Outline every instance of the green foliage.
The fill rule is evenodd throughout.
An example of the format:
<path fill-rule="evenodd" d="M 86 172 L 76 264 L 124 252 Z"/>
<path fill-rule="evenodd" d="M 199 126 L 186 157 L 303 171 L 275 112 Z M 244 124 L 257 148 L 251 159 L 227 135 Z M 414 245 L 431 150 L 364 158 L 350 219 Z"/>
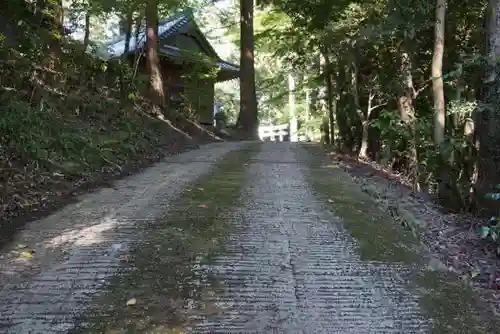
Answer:
<path fill-rule="evenodd" d="M 2 114 L 0 121 L 0 168 L 3 172 L 4 191 L 0 196 L 0 221 L 7 218 L 72 188 L 100 178 L 103 173 L 113 175 L 162 154 L 166 148 L 176 149 L 172 144 L 178 145 L 185 139 L 181 132 L 173 130 L 167 123 L 155 117 L 153 105 L 142 96 L 149 84 L 149 76 L 135 73 L 134 66 L 123 59 L 105 61 L 96 55 L 96 47 L 88 52 L 80 42 L 71 39 L 62 27 L 57 14 L 61 9 L 59 1 L 37 2 L 37 9 L 23 1 L 14 1 L 11 7 L 0 8 L 2 35 L 0 53 L 1 74 L 0 99 Z M 71 2 L 67 11 L 104 17 L 112 12 L 116 13 L 124 3 L 91 1 L 93 2 Z M 212 63 L 207 62 L 192 70 L 200 81 L 217 74 Z M 190 128 L 182 120 L 175 123 L 189 132 Z"/>
<path fill-rule="evenodd" d="M 495 216 L 490 218 L 490 220 L 485 224 L 477 228 L 477 232 L 481 239 L 487 240 L 495 244 L 497 248 L 496 249 L 497 254 L 500 255 L 500 217 Z M 484 197 L 488 200 L 500 201 L 500 192 L 497 192 L 500 189 L 500 183 L 494 187 L 497 191 L 493 192 L 486 193 Z"/>
<path fill-rule="evenodd" d="M 159 128 L 142 128 L 139 117 L 120 113 L 107 113 L 89 123 L 82 123 L 82 118 L 62 113 L 49 107 L 33 107 L 26 103 L 4 95 L 0 99 L 3 106 L 3 116 L 0 122 L 0 145 L 2 149 L 2 164 L 6 165 L 18 162 L 34 166 L 49 171 L 73 174 L 79 174 L 109 168 L 114 169 L 118 168 L 143 150 L 154 144 Z"/>
<path fill-rule="evenodd" d="M 486 61 L 483 26 L 486 2 L 482 1 L 460 0 L 449 2 L 446 9 L 445 54 L 443 66 L 444 91 L 446 103 L 445 140 L 438 148 L 434 142 L 434 112 L 431 70 L 434 36 L 435 5 L 424 1 L 392 0 L 345 0 L 333 2 L 271 0 L 262 2 L 254 15 L 257 81 L 261 123 L 286 122 L 288 117 L 288 97 L 287 76 L 292 70 L 298 79 L 294 95 L 302 127 L 298 132 L 303 133 L 313 124 L 318 127 L 323 116 L 331 115 L 337 146 L 352 153 L 360 153 L 362 140 L 368 140 L 366 155 L 410 177 L 415 188 L 434 193 L 439 191 L 446 204 L 465 211 L 475 205 L 475 169 L 477 149 L 474 139 L 475 114 L 494 110 L 494 105 L 477 100 L 483 88 L 482 74 L 490 63 Z M 402 118 L 399 101 L 411 100 L 404 111 L 409 114 Z M 368 138 L 362 138 L 363 126 L 366 122 L 370 125 Z M 233 39 L 238 40 L 238 29 L 232 29 Z M 403 65 L 405 58 L 408 62 L 408 72 Z"/>

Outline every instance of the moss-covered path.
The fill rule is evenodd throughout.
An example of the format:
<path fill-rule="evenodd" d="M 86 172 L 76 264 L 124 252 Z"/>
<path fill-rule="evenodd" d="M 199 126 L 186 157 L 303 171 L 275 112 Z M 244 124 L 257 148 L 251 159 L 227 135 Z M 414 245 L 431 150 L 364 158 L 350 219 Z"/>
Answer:
<path fill-rule="evenodd" d="M 82 199 L 80 203 L 29 226 L 0 258 L 0 332 L 15 333 L 89 332 L 96 333 L 427 333 L 496 333 L 494 321 L 480 310 L 472 294 L 452 277 L 429 271 L 417 240 L 378 208 L 342 170 L 333 165 L 324 165 L 323 152 L 316 148 L 284 143 L 224 143 L 209 146 L 171 158 L 136 176 Z"/>

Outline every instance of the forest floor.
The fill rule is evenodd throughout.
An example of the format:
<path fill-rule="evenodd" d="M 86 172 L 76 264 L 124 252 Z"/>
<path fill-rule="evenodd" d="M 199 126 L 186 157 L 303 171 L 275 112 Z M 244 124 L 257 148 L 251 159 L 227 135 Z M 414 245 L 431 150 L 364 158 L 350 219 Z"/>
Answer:
<path fill-rule="evenodd" d="M 220 142 L 164 159 L 150 168 L 88 195 L 45 218 L 28 224 L 2 252 L 0 258 L 0 333 L 44 332 L 104 333 L 121 332 L 195 333 L 204 332 L 227 333 L 259 332 L 312 333 L 429 333 L 496 333 L 500 327 L 492 310 L 460 276 L 450 271 L 442 252 L 431 247 L 439 238 L 416 237 L 384 203 L 394 199 L 375 195 L 379 187 L 375 169 L 368 173 L 362 164 L 334 155 L 325 158 L 325 152 L 320 146 L 286 143 Z M 414 200 L 429 209 L 431 205 L 423 200 Z"/>

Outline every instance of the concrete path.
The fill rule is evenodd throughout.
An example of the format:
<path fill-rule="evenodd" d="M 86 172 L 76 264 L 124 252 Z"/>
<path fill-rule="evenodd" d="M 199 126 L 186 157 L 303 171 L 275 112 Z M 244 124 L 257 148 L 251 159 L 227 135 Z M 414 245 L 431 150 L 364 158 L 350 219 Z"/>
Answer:
<path fill-rule="evenodd" d="M 249 171 L 250 185 L 244 201 L 246 205 L 240 209 L 245 219 L 232 221 L 240 230 L 229 243 L 226 254 L 215 259 L 205 270 L 217 272 L 226 287 L 212 299 L 222 311 L 219 316 L 208 318 L 195 327 L 193 332 L 213 333 L 409 333 L 427 333 L 428 325 L 422 316 L 415 298 L 405 290 L 404 282 L 400 275 L 409 273 L 402 266 L 360 261 L 352 238 L 340 227 L 339 218 L 323 208 L 305 177 L 307 153 L 288 143 L 275 144 L 265 144 L 262 150 L 255 158 Z"/>
<path fill-rule="evenodd" d="M 129 325 L 135 313 L 141 309 L 144 327 L 134 324 L 135 332 L 173 333 L 174 326 L 179 332 L 198 333 L 428 333 L 431 329 L 431 314 L 421 307 L 421 294 L 410 288 L 409 281 L 414 265 L 397 261 L 363 261 L 358 252 L 357 241 L 343 225 L 342 218 L 335 211 L 335 202 L 329 203 L 312 183 L 311 156 L 305 148 L 289 143 L 272 143 L 258 144 L 247 162 L 226 158 L 228 153 L 245 147 L 246 143 L 223 143 L 212 145 L 168 159 L 138 175 L 119 182 L 114 187 L 83 197 L 81 201 L 43 220 L 32 223 L 0 257 L 0 333 L 68 333 L 77 327 L 85 333 L 98 330 L 81 328 L 101 328 L 97 332 L 112 332 L 104 325 L 120 318 Z M 158 218 L 174 209 L 170 206 L 190 190 L 196 180 L 203 176 L 202 184 L 212 177 L 217 177 L 215 168 L 222 165 L 229 174 L 231 166 L 245 178 L 232 178 L 244 183 L 241 192 L 232 194 L 232 202 L 217 203 L 217 192 L 205 194 L 219 206 L 214 214 L 226 227 L 227 233 L 213 241 L 221 246 L 203 257 L 202 243 L 184 238 L 183 255 L 171 247 L 180 240 L 172 239 L 164 252 L 173 262 L 182 258 L 193 277 L 189 282 L 181 282 L 178 266 L 164 273 L 166 264 L 152 263 L 158 274 L 142 272 L 140 276 L 153 276 L 156 285 L 140 287 L 143 296 L 154 298 L 164 294 L 159 310 L 170 308 L 182 289 L 185 296 L 176 301 L 176 317 L 152 312 L 158 306 L 124 306 L 127 300 L 120 300 L 114 305 L 111 297 L 104 296 L 118 283 L 110 283 L 115 276 L 128 275 L 127 265 L 119 262 L 123 255 L 134 254 L 137 245 L 147 249 L 147 235 L 141 232 L 147 224 L 154 233 Z M 198 225 L 207 224 L 208 216 L 203 216 L 204 209 L 211 205 L 202 204 L 183 214 L 196 228 L 193 233 L 203 233 Z M 212 281 L 212 291 L 200 297 L 194 297 L 199 281 Z M 155 290 L 170 273 L 174 279 L 163 291 Z M 85 315 L 93 312 L 104 317 L 94 323 Z M 105 318 L 99 307 L 106 303 L 112 314 Z M 26 258 L 22 252 L 34 249 L 33 258 Z M 192 250 L 198 255 L 194 258 L 183 256 Z M 381 238 L 374 229 L 373 239 Z M 203 307 L 193 305 L 202 301 Z M 179 213 L 169 219 L 173 222 Z"/>
<path fill-rule="evenodd" d="M 118 182 L 113 188 L 107 188 L 95 193 L 84 196 L 78 204 L 72 205 L 45 219 L 31 223 L 10 246 L 10 251 L 2 253 L 0 260 L 0 332 L 17 333 L 41 333 L 64 332 L 74 327 L 75 316 L 81 315 L 85 305 L 99 289 L 105 281 L 116 273 L 120 264 L 119 258 L 138 241 L 136 230 L 138 226 L 154 220 L 168 209 L 169 201 L 178 196 L 185 187 L 199 176 L 210 171 L 211 167 L 222 157 L 231 150 L 238 149 L 241 143 L 218 143 L 205 146 L 200 150 L 191 151 L 169 158 L 140 174 Z M 34 258 L 26 258 L 20 253 L 29 250 L 35 250 Z"/>

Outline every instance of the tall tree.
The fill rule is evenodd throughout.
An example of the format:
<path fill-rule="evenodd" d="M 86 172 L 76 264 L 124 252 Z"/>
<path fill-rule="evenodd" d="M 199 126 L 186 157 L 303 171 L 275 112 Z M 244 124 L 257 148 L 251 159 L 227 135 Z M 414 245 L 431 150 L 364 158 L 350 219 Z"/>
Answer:
<path fill-rule="evenodd" d="M 165 105 L 165 99 L 164 88 L 158 52 L 158 40 L 157 36 L 158 32 L 158 4 L 157 0 L 147 0 L 146 7 L 147 40 L 146 52 L 147 58 L 147 62 L 150 80 L 151 95 L 155 103 L 163 109 Z"/>
<path fill-rule="evenodd" d="M 256 94 L 255 81 L 254 54 L 253 14 L 254 10 L 254 4 L 253 0 L 240 0 L 240 111 L 237 123 L 247 136 L 251 138 L 258 138 L 258 110 Z"/>
<path fill-rule="evenodd" d="M 128 7 L 126 10 L 126 15 L 125 15 L 123 24 L 124 24 L 125 35 L 125 39 L 124 54 L 128 54 L 128 53 L 130 49 L 130 43 L 132 35 L 133 19 L 134 10 L 132 5 L 128 3 Z"/>
<path fill-rule="evenodd" d="M 448 192 L 450 191 L 449 180 L 450 175 L 443 160 L 443 148 L 441 147 L 445 139 L 445 111 L 444 82 L 442 72 L 444 48 L 445 28 L 446 0 L 436 0 L 435 18 L 434 27 L 434 49 L 431 67 L 432 89 L 434 112 L 434 117 L 433 140 L 440 153 L 441 161 L 439 162 L 437 179 L 438 183 L 438 191 L 441 199 L 449 198 Z"/>
<path fill-rule="evenodd" d="M 89 0 L 86 4 L 85 18 L 84 27 L 83 52 L 85 53 L 86 52 L 90 41 L 90 23 L 91 13 L 90 2 Z"/>
<path fill-rule="evenodd" d="M 434 31 L 434 49 L 431 68 L 432 82 L 432 89 L 434 105 L 434 143 L 438 146 L 443 143 L 445 134 L 445 106 L 443 80 L 442 73 L 444 49 L 445 29 L 446 0 L 436 0 L 435 20 Z"/>
<path fill-rule="evenodd" d="M 498 172 L 500 168 L 500 118 L 498 115 L 498 110 L 500 103 L 500 64 L 499 60 L 500 54 L 500 0 L 489 0 L 485 18 L 487 39 L 486 43 L 485 53 L 489 61 L 483 84 L 483 98 L 485 103 L 488 108 L 483 113 L 477 114 L 476 121 L 477 121 L 476 134 L 479 144 L 478 171 L 478 179 L 476 185 L 477 198 L 482 204 L 486 204 L 482 200 L 487 192 L 495 185 L 500 183 L 500 177 Z"/>

